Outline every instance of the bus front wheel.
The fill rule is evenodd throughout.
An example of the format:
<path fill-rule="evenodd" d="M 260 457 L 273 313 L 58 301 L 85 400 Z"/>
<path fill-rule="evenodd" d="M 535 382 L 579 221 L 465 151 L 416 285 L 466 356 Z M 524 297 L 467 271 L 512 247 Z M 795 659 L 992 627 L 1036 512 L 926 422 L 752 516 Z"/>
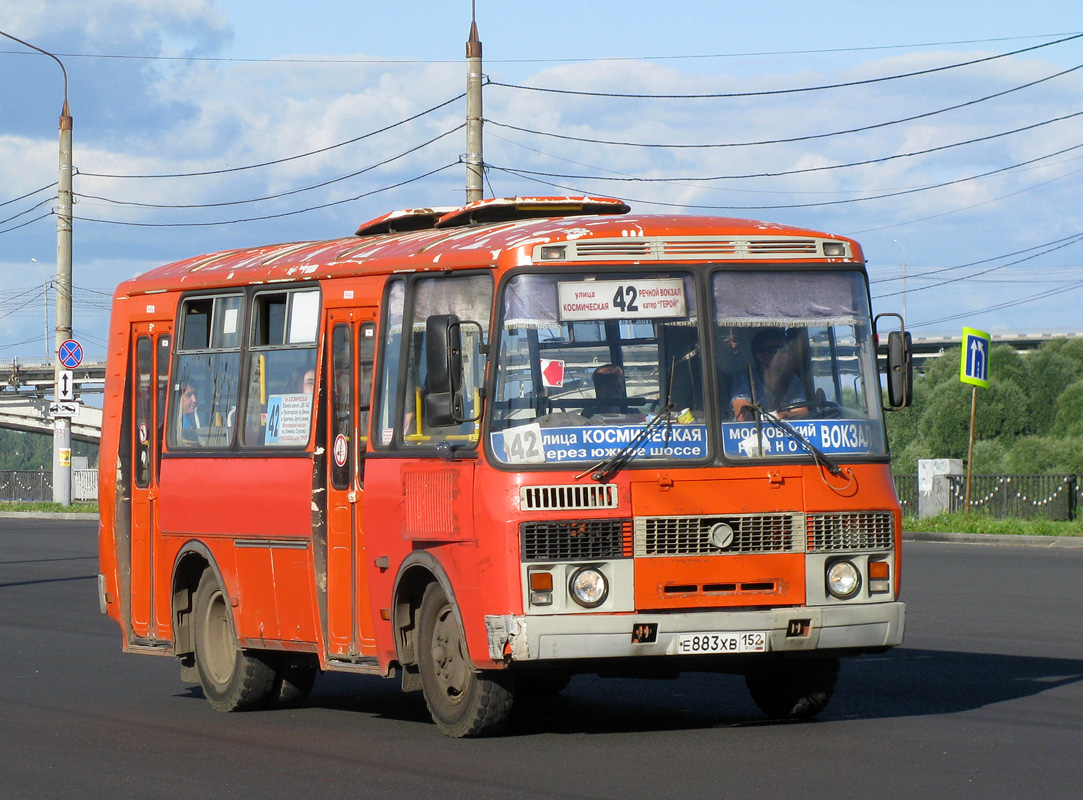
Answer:
<path fill-rule="evenodd" d="M 478 672 L 468 658 L 466 644 L 452 605 L 438 584 L 432 583 L 426 588 L 420 608 L 419 627 L 418 665 L 426 704 L 433 719 L 442 732 L 454 738 L 494 735 L 502 729 L 511 710 L 514 697 L 505 681 L 492 674 Z"/>
<path fill-rule="evenodd" d="M 838 678 L 839 662 L 838 658 L 768 658 L 758 664 L 745 674 L 746 685 L 754 702 L 765 715 L 773 719 L 800 718 L 808 719 L 815 716 L 825 708 L 831 699 Z"/>
<path fill-rule="evenodd" d="M 266 705 L 275 687 L 276 672 L 268 657 L 256 651 L 245 651 L 236 646 L 230 617 L 228 600 L 212 571 L 208 570 L 203 573 L 194 597 L 194 613 L 195 659 L 199 680 L 206 698 L 213 708 L 219 711 L 239 711 L 260 708 Z"/>

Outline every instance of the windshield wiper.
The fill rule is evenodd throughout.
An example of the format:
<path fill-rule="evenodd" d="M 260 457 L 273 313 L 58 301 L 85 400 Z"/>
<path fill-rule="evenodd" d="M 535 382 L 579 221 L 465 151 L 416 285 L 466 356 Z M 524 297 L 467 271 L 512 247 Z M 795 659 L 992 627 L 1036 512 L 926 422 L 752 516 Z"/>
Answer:
<path fill-rule="evenodd" d="M 673 419 L 673 407 L 667 404 L 664 408 L 660 409 L 657 415 L 644 425 L 634 438 L 618 451 L 579 474 L 575 476 L 576 481 L 589 474 L 592 479 L 600 483 L 605 483 L 613 477 L 628 463 L 635 457 L 635 452 L 654 430 L 658 429 L 664 423 L 669 429 L 672 425 Z"/>
<path fill-rule="evenodd" d="M 815 461 L 826 469 L 835 477 L 842 477 L 846 474 L 839 465 L 809 441 L 786 421 L 759 405 L 750 405 L 756 416 L 758 439 L 758 449 L 761 455 L 763 451 L 762 432 L 760 425 L 760 415 L 775 424 L 779 429 L 803 446 L 811 453 Z"/>

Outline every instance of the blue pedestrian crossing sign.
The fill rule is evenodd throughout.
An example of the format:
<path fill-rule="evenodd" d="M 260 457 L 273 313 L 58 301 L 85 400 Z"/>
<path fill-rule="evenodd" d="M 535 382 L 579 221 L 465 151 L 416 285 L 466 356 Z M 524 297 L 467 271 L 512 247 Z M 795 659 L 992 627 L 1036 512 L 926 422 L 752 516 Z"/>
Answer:
<path fill-rule="evenodd" d="M 962 348 L 960 368 L 960 381 L 969 384 L 985 388 L 989 387 L 989 362 L 990 334 L 973 328 L 963 327 L 962 332 Z"/>

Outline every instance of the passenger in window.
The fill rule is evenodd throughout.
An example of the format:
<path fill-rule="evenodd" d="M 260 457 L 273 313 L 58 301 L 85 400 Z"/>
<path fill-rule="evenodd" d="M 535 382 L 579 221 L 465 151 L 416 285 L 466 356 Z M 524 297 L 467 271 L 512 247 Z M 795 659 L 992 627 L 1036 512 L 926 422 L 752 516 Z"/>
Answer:
<path fill-rule="evenodd" d="M 310 368 L 306 370 L 296 370 L 290 375 L 289 390 L 294 393 L 314 394 L 315 378 L 315 370 Z"/>
<path fill-rule="evenodd" d="M 624 400 L 627 396 L 623 367 L 610 363 L 597 367 L 592 374 L 596 398 L 601 401 L 610 400 Z M 594 406 L 595 413 L 620 413 L 625 410 L 624 404 L 620 402 L 600 402 Z"/>
<path fill-rule="evenodd" d="M 775 412 L 781 418 L 802 418 L 808 415 L 809 410 L 804 388 L 796 372 L 785 331 L 779 328 L 765 328 L 753 337 L 751 346 L 752 356 L 747 369 L 736 374 L 733 379 L 731 404 L 735 418 L 740 421 L 750 421 L 755 419 L 754 403 L 764 409 Z"/>
<path fill-rule="evenodd" d="M 183 441 L 194 442 L 198 440 L 197 430 L 201 427 L 197 409 L 198 405 L 198 399 L 196 389 L 193 384 L 187 383 L 181 395 L 181 437 Z"/>

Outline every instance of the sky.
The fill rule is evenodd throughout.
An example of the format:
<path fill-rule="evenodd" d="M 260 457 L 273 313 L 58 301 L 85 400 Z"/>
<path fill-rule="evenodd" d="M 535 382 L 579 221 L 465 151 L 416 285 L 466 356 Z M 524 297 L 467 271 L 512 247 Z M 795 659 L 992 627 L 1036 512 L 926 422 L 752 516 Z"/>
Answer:
<path fill-rule="evenodd" d="M 1001 0 L 891 3 L 847 2 L 576 2 L 516 3 L 476 0 L 475 13 L 484 51 L 484 153 L 487 196 L 587 194 L 621 197 L 638 213 L 696 213 L 774 221 L 855 237 L 868 258 L 874 312 L 904 312 L 914 336 L 957 335 L 964 324 L 996 334 L 1076 332 L 1083 324 L 1083 5 L 1062 0 L 1027 7 Z M 74 329 L 90 360 L 103 357 L 110 295 L 118 282 L 163 263 L 223 249 L 352 235 L 358 224 L 397 208 L 460 204 L 464 195 L 466 47 L 472 3 L 251 0 L 0 0 L 0 30 L 57 55 L 66 68 L 74 132 Z M 0 36 L 0 363 L 52 360 L 56 256 L 57 123 L 65 89 L 57 62 Z"/>

